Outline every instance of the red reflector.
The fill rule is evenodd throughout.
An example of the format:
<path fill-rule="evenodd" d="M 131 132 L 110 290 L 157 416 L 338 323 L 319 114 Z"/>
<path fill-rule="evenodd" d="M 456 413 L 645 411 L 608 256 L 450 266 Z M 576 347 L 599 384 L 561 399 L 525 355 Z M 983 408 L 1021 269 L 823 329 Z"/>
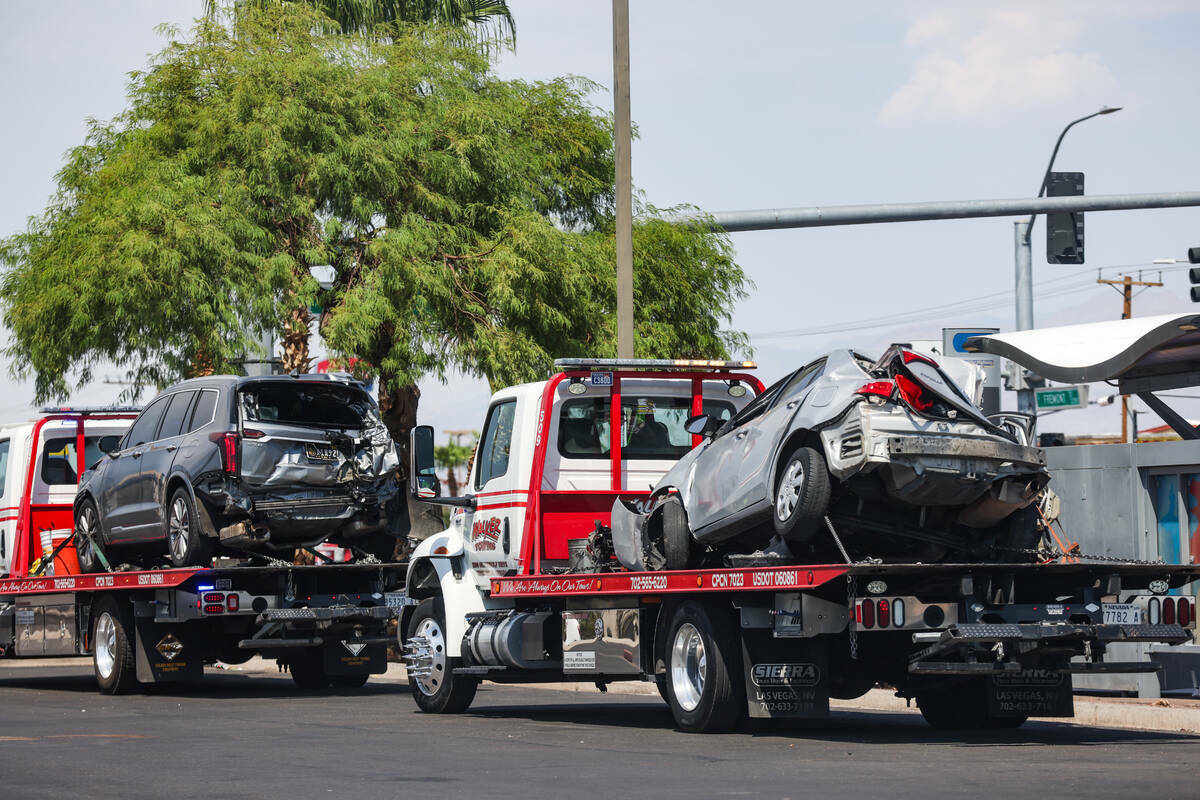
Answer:
<path fill-rule="evenodd" d="M 1176 621 L 1176 606 L 1175 599 L 1169 597 L 1163 599 L 1162 618 L 1162 624 L 1174 624 Z"/>
<path fill-rule="evenodd" d="M 880 628 L 885 628 L 890 626 L 890 604 L 888 600 L 884 599 L 880 599 L 877 604 L 878 624 Z"/>
<path fill-rule="evenodd" d="M 861 602 L 861 620 L 863 628 L 872 628 L 875 624 L 875 601 L 867 599 Z"/>
<path fill-rule="evenodd" d="M 240 604 L 240 599 L 238 594 L 229 594 L 226 599 L 226 607 L 231 612 L 235 612 L 239 610 Z"/>
<path fill-rule="evenodd" d="M 225 599 L 225 595 L 222 593 L 210 592 L 204 594 L 203 599 L 205 603 L 223 603 Z"/>
<path fill-rule="evenodd" d="M 855 393 L 859 395 L 869 395 L 882 397 L 886 399 L 891 397 L 895 389 L 895 384 L 891 381 L 877 381 L 868 383 L 857 389 Z"/>
<path fill-rule="evenodd" d="M 895 380 L 901 395 L 908 404 L 918 411 L 922 411 L 927 410 L 932 407 L 933 402 L 924 398 L 922 389 L 917 383 L 902 375 L 896 375 Z"/>
<path fill-rule="evenodd" d="M 922 362 L 935 367 L 939 365 L 933 360 L 926 356 L 909 351 L 902 351 L 903 362 L 906 364 L 916 361 Z"/>
<path fill-rule="evenodd" d="M 204 612 L 210 614 L 217 614 L 225 612 L 225 606 L 220 604 L 209 604 L 204 606 Z"/>
<path fill-rule="evenodd" d="M 265 434 L 261 431 L 254 429 L 243 429 L 242 434 L 242 438 L 253 439 L 257 439 L 262 438 Z"/>
<path fill-rule="evenodd" d="M 1180 598 L 1177 603 L 1178 617 L 1178 623 L 1185 627 L 1189 625 L 1193 617 L 1191 602 L 1185 598 Z"/>

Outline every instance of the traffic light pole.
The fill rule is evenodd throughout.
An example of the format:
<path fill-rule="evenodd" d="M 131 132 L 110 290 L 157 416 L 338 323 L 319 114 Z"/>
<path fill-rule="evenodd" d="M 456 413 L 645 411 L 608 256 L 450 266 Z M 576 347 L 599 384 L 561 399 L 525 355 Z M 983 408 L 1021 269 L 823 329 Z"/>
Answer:
<path fill-rule="evenodd" d="M 1134 281 L 1131 276 L 1125 275 L 1119 280 L 1097 278 L 1097 283 L 1122 287 L 1123 301 L 1123 310 L 1121 319 L 1130 319 L 1132 315 L 1132 301 L 1133 297 L 1132 290 L 1134 286 L 1145 287 L 1160 287 L 1164 285 L 1161 281 L 1157 282 L 1144 281 L 1140 280 Z M 1123 394 L 1121 398 L 1122 413 L 1121 438 L 1122 443 L 1129 442 L 1128 422 L 1129 416 L 1128 395 Z M 1135 441 L 1137 436 L 1136 415 L 1133 434 Z"/>

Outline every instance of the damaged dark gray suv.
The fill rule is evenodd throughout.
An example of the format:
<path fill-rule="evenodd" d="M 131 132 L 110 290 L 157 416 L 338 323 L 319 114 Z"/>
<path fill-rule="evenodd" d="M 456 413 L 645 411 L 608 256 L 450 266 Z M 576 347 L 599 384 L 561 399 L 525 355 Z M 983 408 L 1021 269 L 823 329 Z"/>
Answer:
<path fill-rule="evenodd" d="M 396 479 L 399 456 L 372 398 L 359 383 L 326 375 L 258 377 L 217 376 L 189 380 L 170 387 L 148 404 L 120 441 L 83 475 L 74 504 L 76 550 L 82 571 L 93 572 L 108 568 L 107 562 L 155 559 L 165 553 L 175 566 L 208 566 L 217 551 L 266 552 L 313 546 L 328 541 L 389 561 L 398 536 L 405 534 L 407 516 Z"/>

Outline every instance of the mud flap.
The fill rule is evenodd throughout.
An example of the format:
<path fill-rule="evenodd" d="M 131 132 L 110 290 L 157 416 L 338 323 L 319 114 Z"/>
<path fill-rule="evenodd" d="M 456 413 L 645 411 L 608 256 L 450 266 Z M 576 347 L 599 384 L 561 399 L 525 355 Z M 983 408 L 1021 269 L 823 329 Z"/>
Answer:
<path fill-rule="evenodd" d="M 386 646 L 381 644 L 368 644 L 356 642 L 354 638 L 336 639 L 323 648 L 325 673 L 329 675 L 378 674 L 386 671 Z"/>
<path fill-rule="evenodd" d="M 988 683 L 988 714 L 993 717 L 1074 717 L 1072 677 L 1070 673 L 1035 669 L 1009 674 L 993 676 Z"/>
<path fill-rule="evenodd" d="M 200 680 L 203 675 L 204 652 L 202 643 L 194 640 L 197 636 L 185 625 L 157 623 L 151 618 L 135 618 L 135 649 L 136 677 L 139 683 L 156 683 Z"/>
<path fill-rule="evenodd" d="M 829 716 L 829 681 L 827 643 L 819 639 L 775 639 L 769 631 L 742 629 L 742 641 L 744 677 L 749 716 L 753 718 L 787 718 L 824 719 Z"/>

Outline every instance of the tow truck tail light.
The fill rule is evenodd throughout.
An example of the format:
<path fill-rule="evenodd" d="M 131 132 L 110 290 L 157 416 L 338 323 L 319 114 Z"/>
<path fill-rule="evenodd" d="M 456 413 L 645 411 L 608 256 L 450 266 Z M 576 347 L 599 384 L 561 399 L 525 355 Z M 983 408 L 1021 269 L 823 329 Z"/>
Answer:
<path fill-rule="evenodd" d="M 870 599 L 863 599 L 860 605 L 861 617 L 860 621 L 864 629 L 874 628 L 876 615 L 875 601 Z"/>
<path fill-rule="evenodd" d="M 890 399 L 895 391 L 895 384 L 891 381 L 876 381 L 865 384 L 856 390 L 855 394 L 859 395 L 880 397 L 886 399 Z"/>
<path fill-rule="evenodd" d="M 892 618 L 894 626 L 901 629 L 905 623 L 905 604 L 903 599 L 896 598 L 892 604 Z"/>
<path fill-rule="evenodd" d="M 1163 599 L 1162 608 L 1162 624 L 1174 624 L 1176 621 L 1176 604 L 1174 598 L 1168 597 Z"/>
<path fill-rule="evenodd" d="M 1148 603 L 1148 611 L 1147 613 L 1149 624 L 1156 625 L 1162 621 L 1161 616 L 1161 602 L 1159 598 L 1155 597 L 1150 599 Z"/>
<path fill-rule="evenodd" d="M 888 600 L 884 599 L 880 599 L 877 603 L 877 612 L 878 624 L 880 628 L 886 628 L 890 626 L 891 620 L 891 606 Z"/>
<path fill-rule="evenodd" d="M 225 606 L 221 604 L 206 604 L 203 611 L 207 614 L 219 614 L 225 612 Z"/>
<path fill-rule="evenodd" d="M 925 411 L 932 407 L 933 402 L 925 398 L 923 391 L 919 384 L 902 375 L 896 374 L 895 381 L 901 395 L 908 404 L 916 411 Z"/>
<path fill-rule="evenodd" d="M 223 593 L 213 592 L 204 593 L 203 600 L 206 603 L 223 603 L 225 599 L 225 595 Z"/>
<path fill-rule="evenodd" d="M 237 612 L 240 607 L 240 599 L 238 594 L 229 594 L 226 599 L 226 607 L 229 612 Z"/>
<path fill-rule="evenodd" d="M 1193 615 L 1191 602 L 1185 598 L 1179 598 L 1177 602 L 1177 612 L 1178 622 L 1181 626 L 1186 627 L 1191 623 Z"/>

